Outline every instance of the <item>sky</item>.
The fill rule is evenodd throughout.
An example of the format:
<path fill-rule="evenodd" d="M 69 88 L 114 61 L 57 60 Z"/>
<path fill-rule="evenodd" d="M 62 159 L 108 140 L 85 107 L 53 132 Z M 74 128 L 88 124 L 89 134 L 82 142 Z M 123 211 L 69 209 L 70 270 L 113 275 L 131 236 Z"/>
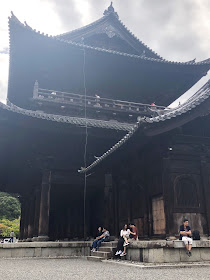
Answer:
<path fill-rule="evenodd" d="M 139 39 L 164 58 L 173 61 L 188 61 L 196 58 L 196 61 L 202 60 L 210 58 L 210 0 L 114 0 L 113 5 L 121 20 Z M 102 16 L 104 11 L 110 4 L 110 0 L 26 0 L 0 0 L 0 101 L 5 102 L 7 94 L 7 89 L 9 65 L 9 61 L 8 16 L 13 12 L 21 22 L 26 21 L 28 25 L 35 29 L 50 35 L 56 35 L 67 32 L 93 22 Z"/>

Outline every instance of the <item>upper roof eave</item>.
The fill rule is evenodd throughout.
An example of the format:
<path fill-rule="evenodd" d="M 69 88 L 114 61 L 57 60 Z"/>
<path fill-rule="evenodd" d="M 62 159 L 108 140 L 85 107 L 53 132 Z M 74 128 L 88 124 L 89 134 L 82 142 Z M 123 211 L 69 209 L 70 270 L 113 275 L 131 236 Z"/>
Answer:
<path fill-rule="evenodd" d="M 9 27 L 11 22 L 12 21 L 24 28 L 25 28 L 41 36 L 47 37 L 48 38 L 52 40 L 60 41 L 60 42 L 78 47 L 81 49 L 90 49 L 99 52 L 109 53 L 109 54 L 122 56 L 142 60 L 168 64 L 181 65 L 209 65 L 209 70 L 210 68 L 210 58 L 202 61 L 196 62 L 194 60 L 186 62 L 184 62 L 168 61 L 170 60 L 152 58 L 148 57 L 125 53 L 117 51 L 109 50 L 98 47 L 95 47 L 79 43 L 58 38 L 58 37 L 42 33 L 39 31 L 30 27 L 25 21 L 24 24 L 20 22 L 13 12 L 10 13 L 12 13 L 10 17 L 9 18 Z"/>

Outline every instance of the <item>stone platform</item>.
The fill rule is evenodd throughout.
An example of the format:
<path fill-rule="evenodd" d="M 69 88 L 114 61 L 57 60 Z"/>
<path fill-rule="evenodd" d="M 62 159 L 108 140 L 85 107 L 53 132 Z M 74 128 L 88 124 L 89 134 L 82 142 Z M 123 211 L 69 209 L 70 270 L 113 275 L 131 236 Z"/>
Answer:
<path fill-rule="evenodd" d="M 193 241 L 192 256 L 188 257 L 185 252 L 185 248 L 183 242 L 177 240 L 173 241 L 157 240 L 155 241 L 131 241 L 127 249 L 126 259 L 128 260 L 146 263 L 169 263 L 192 262 L 210 261 L 210 240 Z M 0 244 L 0 258 L 16 258 L 31 257 L 44 258 L 75 257 L 90 256 L 90 248 L 92 241 L 85 242 L 81 241 L 73 241 L 69 242 L 28 242 L 12 243 Z M 117 242 L 109 242 L 113 244 Z"/>
<path fill-rule="evenodd" d="M 0 244 L 0 258 L 11 258 L 34 257 L 39 257 L 43 258 L 54 257 L 54 258 L 59 257 L 90 256 L 90 247 L 93 242 L 87 242 L 79 241 L 77 242 L 30 242 L 10 243 Z"/>
<path fill-rule="evenodd" d="M 195 262 L 210 261 L 210 240 L 193 241 L 192 256 L 190 257 L 186 255 L 185 247 L 182 241 L 176 240 L 172 241 L 159 240 L 155 241 L 132 241 L 128 247 L 126 259 L 129 260 L 142 262 L 147 263 L 170 263 L 191 262 Z"/>

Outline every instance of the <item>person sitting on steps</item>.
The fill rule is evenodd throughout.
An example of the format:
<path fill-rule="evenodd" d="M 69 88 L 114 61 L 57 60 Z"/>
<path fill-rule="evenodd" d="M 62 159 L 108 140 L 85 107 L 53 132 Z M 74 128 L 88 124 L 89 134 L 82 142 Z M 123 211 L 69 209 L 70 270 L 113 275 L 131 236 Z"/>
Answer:
<path fill-rule="evenodd" d="M 98 229 L 96 236 L 96 238 L 102 235 L 103 234 L 102 229 L 103 231 L 103 227 L 101 226 L 99 226 Z"/>
<path fill-rule="evenodd" d="M 193 254 L 191 252 L 192 244 L 192 238 L 190 237 L 192 233 L 191 232 L 191 228 L 190 228 L 188 219 L 184 219 L 183 223 L 184 224 L 180 226 L 180 230 L 179 231 L 180 235 L 179 240 L 182 240 L 184 243 L 186 247 L 186 253 L 189 257 Z"/>
<path fill-rule="evenodd" d="M 127 224 L 125 224 L 120 232 L 120 237 L 118 241 L 117 247 L 117 251 L 115 255 L 118 256 L 116 255 L 125 256 L 126 254 L 126 246 L 129 245 L 128 240 L 130 233 L 130 228 L 129 230 Z"/>
<path fill-rule="evenodd" d="M 95 239 L 92 244 L 92 250 L 90 251 L 94 252 L 97 251 L 99 247 L 100 247 L 102 242 L 106 242 L 109 241 L 110 235 L 109 231 L 104 227 L 103 226 L 102 233 L 100 236 L 96 237 L 96 241 Z"/>

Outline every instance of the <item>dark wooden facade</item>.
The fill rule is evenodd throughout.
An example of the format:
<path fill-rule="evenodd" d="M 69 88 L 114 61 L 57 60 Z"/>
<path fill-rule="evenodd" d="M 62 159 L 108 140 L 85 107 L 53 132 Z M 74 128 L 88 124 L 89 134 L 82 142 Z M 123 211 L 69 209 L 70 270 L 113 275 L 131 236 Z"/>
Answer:
<path fill-rule="evenodd" d="M 156 108 L 156 112 L 148 105 L 155 101 L 160 105 L 166 106 L 181 95 L 203 76 L 210 68 L 210 61 L 179 63 L 166 61 L 133 36 L 122 24 L 111 5 L 101 19 L 90 25 L 72 32 L 53 37 L 46 36 L 19 22 L 13 14 L 9 20 L 10 32 L 10 67 L 8 93 L 8 105 L 0 104 L 0 130 L 2 136 L 0 140 L 0 191 L 20 193 L 22 207 L 20 233 L 20 240 L 60 240 L 77 238 L 81 240 L 84 236 L 93 236 L 98 225 L 105 224 L 113 235 L 118 236 L 121 224 L 134 221 L 139 229 L 139 237 L 144 238 L 177 235 L 178 227 L 184 216 L 188 217 L 193 228 L 200 230 L 201 234 L 209 234 L 210 228 L 210 168 L 210 135 L 208 114 L 210 87 L 207 83 L 190 101 L 177 109 Z M 126 134 L 133 131 L 137 116 L 145 117 L 133 137 L 88 173 L 85 205 L 84 209 L 84 175 L 77 171 L 84 165 L 84 157 L 87 125 L 88 136 L 87 153 L 87 166 L 107 151 Z M 84 69 L 86 74 L 86 87 L 88 99 L 84 101 Z M 86 105 L 88 119 L 84 118 Z M 101 96 L 95 99 L 96 94 Z"/>

